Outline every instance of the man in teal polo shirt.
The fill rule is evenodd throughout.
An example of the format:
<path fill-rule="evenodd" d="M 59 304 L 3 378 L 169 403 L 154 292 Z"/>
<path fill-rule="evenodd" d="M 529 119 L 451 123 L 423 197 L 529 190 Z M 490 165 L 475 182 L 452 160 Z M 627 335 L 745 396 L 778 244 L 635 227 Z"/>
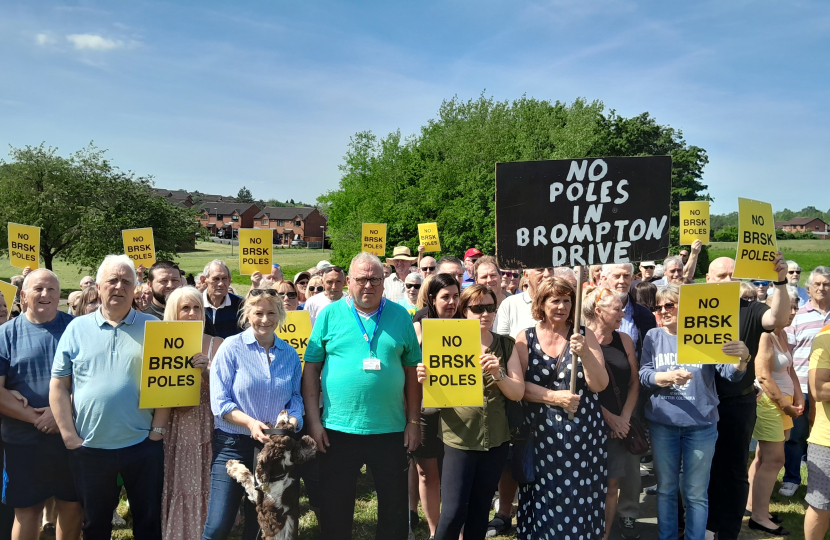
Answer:
<path fill-rule="evenodd" d="M 405 540 L 408 534 L 407 451 L 413 451 L 420 443 L 420 414 L 422 391 L 417 381 L 416 368 L 422 356 L 410 317 L 403 307 L 383 298 L 383 266 L 378 258 L 368 253 L 359 253 L 351 262 L 348 282 L 349 296 L 327 306 L 318 316 L 306 350 L 302 391 L 304 403 L 318 403 L 322 385 L 324 412 L 321 418 L 317 407 L 307 407 L 305 422 L 318 447 L 322 496 L 320 516 L 322 535 L 326 540 L 350 539 L 351 535 L 357 477 L 364 463 L 371 469 L 378 497 L 378 520 L 376 538 Z"/>
<path fill-rule="evenodd" d="M 121 474 L 130 499 L 136 540 L 161 540 L 161 499 L 164 475 L 163 435 L 170 409 L 139 409 L 139 394 L 145 322 L 158 320 L 152 316 L 132 309 L 136 277 L 134 263 L 125 255 L 110 255 L 105 258 L 98 271 L 96 282 L 101 300 L 101 307 L 92 314 L 76 318 L 69 323 L 58 344 L 52 369 L 49 401 L 66 447 L 77 493 L 84 511 L 83 536 L 85 540 L 107 540 L 111 538 L 113 510 L 117 507 L 120 489 L 117 485 L 117 476 Z"/>

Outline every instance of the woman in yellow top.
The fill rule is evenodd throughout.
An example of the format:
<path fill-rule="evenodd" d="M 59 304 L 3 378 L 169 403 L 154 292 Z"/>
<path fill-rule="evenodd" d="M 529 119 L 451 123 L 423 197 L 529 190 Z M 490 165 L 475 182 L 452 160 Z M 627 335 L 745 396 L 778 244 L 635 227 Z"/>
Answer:
<path fill-rule="evenodd" d="M 809 367 L 809 390 L 815 402 L 815 420 L 808 441 L 808 454 L 807 458 L 808 474 L 808 486 L 805 500 L 809 506 L 806 512 L 804 524 L 804 532 L 805 540 L 820 540 L 825 537 L 830 521 L 830 478 L 827 473 L 830 469 L 830 325 L 828 325 L 813 339 Z M 830 287 L 824 289 L 826 294 L 830 293 Z"/>

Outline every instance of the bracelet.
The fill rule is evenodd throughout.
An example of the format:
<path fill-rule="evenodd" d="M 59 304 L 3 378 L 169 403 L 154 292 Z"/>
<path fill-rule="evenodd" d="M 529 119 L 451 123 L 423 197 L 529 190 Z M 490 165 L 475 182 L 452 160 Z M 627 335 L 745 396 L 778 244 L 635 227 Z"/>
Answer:
<path fill-rule="evenodd" d="M 788 285 L 788 280 L 784 279 L 786 280 L 778 281 L 773 281 L 772 284 L 778 286 Z"/>
<path fill-rule="evenodd" d="M 421 424 L 420 420 L 410 419 L 408 419 L 407 422 L 409 424 L 421 425 Z"/>

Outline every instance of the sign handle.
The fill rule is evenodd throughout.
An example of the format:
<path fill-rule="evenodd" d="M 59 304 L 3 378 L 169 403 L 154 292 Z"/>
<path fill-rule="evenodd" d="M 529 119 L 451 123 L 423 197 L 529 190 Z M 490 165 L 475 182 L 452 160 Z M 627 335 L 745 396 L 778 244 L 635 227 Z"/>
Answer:
<path fill-rule="evenodd" d="M 580 332 L 582 315 L 583 281 L 584 274 L 582 265 L 575 267 L 577 281 L 577 285 L 575 297 L 574 328 L 574 332 Z M 577 374 L 579 358 L 575 355 L 572 355 L 572 370 L 570 384 L 570 390 L 572 394 L 576 394 Z M 568 416 L 569 420 L 574 420 L 574 413 L 569 412 Z"/>

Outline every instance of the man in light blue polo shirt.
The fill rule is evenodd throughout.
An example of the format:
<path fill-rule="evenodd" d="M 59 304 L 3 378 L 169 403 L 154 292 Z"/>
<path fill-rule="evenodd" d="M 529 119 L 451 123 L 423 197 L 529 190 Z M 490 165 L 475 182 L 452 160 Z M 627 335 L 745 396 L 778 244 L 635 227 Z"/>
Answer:
<path fill-rule="evenodd" d="M 145 322 L 157 320 L 153 316 L 132 310 L 136 276 L 133 262 L 125 255 L 110 255 L 105 258 L 98 271 L 96 282 L 102 305 L 95 313 L 74 319 L 67 327 L 56 349 L 50 386 L 50 404 L 66 447 L 70 452 L 70 465 L 75 480 L 76 490 L 84 511 L 83 537 L 87 540 L 109 540 L 112 530 L 112 514 L 117 505 L 120 489 L 117 485 L 117 475 L 121 474 L 131 502 L 135 539 L 140 540 L 161 540 L 161 501 L 164 459 L 162 438 L 170 409 L 147 410 L 138 408 Z"/>

